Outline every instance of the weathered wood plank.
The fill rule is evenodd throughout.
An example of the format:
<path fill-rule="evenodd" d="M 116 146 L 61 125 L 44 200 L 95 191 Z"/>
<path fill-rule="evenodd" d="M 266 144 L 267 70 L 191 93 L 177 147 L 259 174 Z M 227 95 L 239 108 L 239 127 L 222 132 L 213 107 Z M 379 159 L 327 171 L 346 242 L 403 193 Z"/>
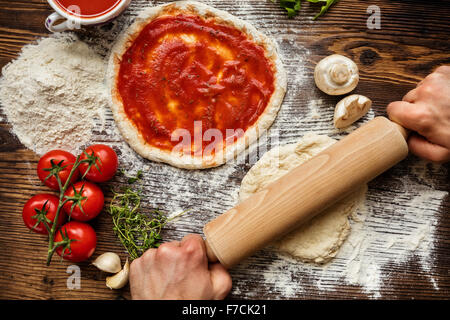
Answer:
<path fill-rule="evenodd" d="M 279 5 L 263 0 L 240 1 L 230 0 L 224 1 L 214 0 L 206 2 L 250 22 L 277 41 L 289 76 L 289 90 L 272 131 L 282 143 L 294 141 L 309 130 L 339 138 L 342 134 L 331 128 L 332 107 L 340 98 L 327 96 L 316 90 L 312 76 L 315 63 L 328 54 L 341 53 L 354 59 L 360 67 L 361 80 L 356 92 L 369 96 L 374 102 L 372 116 L 385 114 L 385 106 L 391 101 L 399 99 L 421 79 L 439 65 L 449 63 L 450 7 L 445 1 L 370 1 L 382 9 L 382 30 L 367 30 L 366 23 L 368 2 L 343 0 L 317 21 L 311 21 L 318 8 L 306 3 L 299 16 L 289 20 Z M 336 271 L 350 266 L 348 255 L 338 256 L 325 273 L 321 268 L 286 262 L 270 249 L 263 250 L 232 270 L 234 285 L 230 298 L 301 298 L 333 299 L 377 297 L 400 299 L 450 298 L 450 241 L 448 236 L 450 229 L 449 165 L 439 168 L 421 163 L 413 156 L 373 181 L 370 185 L 367 203 L 371 210 L 365 223 L 370 232 L 379 236 L 380 240 L 374 239 L 363 259 L 376 254 L 381 282 L 377 288 L 370 288 L 359 283 L 350 283 Z M 36 193 L 48 191 L 35 176 L 38 156 L 23 147 L 10 131 L 10 126 L 3 115 L 0 122 L 0 271 L 0 297 L 10 299 L 113 299 L 129 295 L 128 290 L 112 291 L 105 287 L 103 280 L 105 276 L 87 262 L 80 264 L 82 275 L 82 290 L 67 290 L 66 285 L 68 263 L 55 258 L 49 268 L 45 267 L 46 242 L 44 237 L 30 233 L 21 222 L 21 209 L 26 200 Z M 145 169 L 146 173 L 142 186 L 146 199 L 144 209 L 158 207 L 170 212 L 192 209 L 189 213 L 167 228 L 163 235 L 166 240 L 180 239 L 189 232 L 200 233 L 205 223 L 235 204 L 238 187 L 242 178 L 250 167 L 249 163 L 231 163 L 219 168 L 203 171 L 186 171 L 144 160 L 135 154 L 112 129 L 114 125 L 112 117 L 108 112 L 106 131 L 94 131 L 93 142 L 105 142 L 114 146 L 120 156 L 120 166 L 127 170 Z M 0 66 L 4 65 L 17 55 L 23 45 L 47 33 L 42 22 L 51 11 L 45 0 L 21 1 L 0 0 Z M 394 235 L 405 236 L 419 229 L 409 217 L 416 214 L 416 208 L 423 210 L 423 218 L 431 221 L 433 236 L 430 256 L 421 249 L 399 262 L 390 258 L 382 238 Z M 125 254 L 111 229 L 110 217 L 104 212 L 94 223 L 99 239 L 97 253 L 109 251 L 119 252 L 124 260 Z M 108 25 L 84 30 L 79 35 L 94 46 L 102 37 L 113 42 L 120 28 Z M 161 1 L 133 0 L 129 10 L 118 20 L 122 23 L 132 19 L 141 8 Z M 124 178 L 116 177 L 112 183 L 115 188 L 124 184 Z M 395 243 L 392 248 L 399 254 L 404 251 L 403 244 Z M 314 110 L 321 116 L 317 119 L 310 116 Z M 108 187 L 104 186 L 107 198 L 111 197 Z M 429 190 L 433 191 L 430 197 L 422 197 Z"/>

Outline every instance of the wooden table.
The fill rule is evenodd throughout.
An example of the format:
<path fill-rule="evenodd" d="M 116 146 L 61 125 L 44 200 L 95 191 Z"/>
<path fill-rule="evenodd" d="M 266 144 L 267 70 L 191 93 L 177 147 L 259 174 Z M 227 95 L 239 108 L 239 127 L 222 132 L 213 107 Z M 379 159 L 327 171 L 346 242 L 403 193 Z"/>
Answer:
<path fill-rule="evenodd" d="M 304 69 L 307 79 L 284 104 L 297 104 L 303 113 L 310 99 L 320 97 L 326 104 L 333 105 L 339 98 L 325 96 L 314 87 L 312 74 L 315 63 L 328 54 L 337 53 L 346 55 L 356 61 L 360 68 L 361 79 L 358 92 L 373 98 L 375 115 L 383 115 L 385 106 L 391 101 L 398 100 L 419 81 L 439 65 L 450 64 L 450 5 L 448 1 L 376 0 L 369 3 L 381 7 L 381 30 L 369 30 L 366 25 L 368 3 L 364 1 L 343 0 L 317 21 L 311 22 L 317 8 L 305 3 L 299 16 L 289 19 L 277 5 L 269 1 L 250 1 L 245 6 L 233 0 L 211 2 L 215 5 L 253 23 L 262 31 L 270 35 L 282 34 L 294 40 L 296 47 L 307 52 Z M 22 223 L 21 210 L 26 200 L 36 193 L 48 191 L 36 177 L 35 172 L 38 156 L 25 148 L 10 131 L 10 126 L 3 116 L 0 125 L 0 299 L 116 299 L 129 296 L 129 289 L 112 291 L 105 287 L 104 275 L 87 262 L 79 264 L 82 271 L 82 286 L 80 290 L 68 290 L 66 286 L 68 262 L 54 258 L 51 267 L 45 267 L 46 239 L 28 231 Z M 434 244 L 435 256 L 432 270 L 424 271 L 413 257 L 401 265 L 389 265 L 390 280 L 382 284 L 379 297 L 397 299 L 426 298 L 450 298 L 450 229 L 449 166 L 445 165 L 440 175 L 432 176 L 432 188 L 448 193 L 435 214 L 438 218 Z M 16 57 L 23 46 L 48 33 L 43 24 L 44 18 L 52 12 L 45 0 L 0 0 L 0 67 Z M 272 255 L 260 255 L 231 273 L 240 290 L 233 290 L 229 298 L 276 298 L 284 295 L 281 289 L 261 286 L 260 270 L 272 262 Z M 303 277 L 303 292 L 291 294 L 289 298 L 371 298 L 357 285 L 335 283 L 332 290 L 319 289 L 314 280 Z M 110 216 L 104 214 L 93 223 L 99 238 L 97 252 L 119 251 L 124 260 L 126 255 L 111 229 Z M 384 174 L 369 185 L 375 199 L 384 190 L 394 190 L 396 186 L 392 179 L 392 175 L 409 175 L 408 167 L 418 160 L 410 157 L 394 169 Z M 227 208 L 219 203 L 211 213 L 199 219 L 196 225 L 186 224 L 173 229 L 169 227 L 164 234 L 166 240 L 178 239 L 188 232 L 201 232 L 201 225 Z M 243 165 L 228 178 L 233 190 L 237 188 L 249 165 Z M 187 199 L 194 202 L 194 213 L 200 210 L 207 199 Z M 130 10 L 134 10 L 154 1 L 134 0 Z M 289 74 L 296 65 L 288 53 L 285 62 Z M 435 282 L 435 287 L 426 276 L 431 273 Z M 113 184 L 120 185 L 124 179 L 116 178 Z M 225 187 L 224 198 L 228 191 Z"/>

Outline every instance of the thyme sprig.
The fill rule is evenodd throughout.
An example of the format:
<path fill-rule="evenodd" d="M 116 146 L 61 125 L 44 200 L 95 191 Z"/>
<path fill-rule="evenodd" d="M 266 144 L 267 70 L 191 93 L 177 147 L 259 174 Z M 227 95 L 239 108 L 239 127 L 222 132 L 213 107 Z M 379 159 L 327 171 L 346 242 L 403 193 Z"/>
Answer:
<path fill-rule="evenodd" d="M 185 211 L 175 216 L 170 218 L 163 212 L 159 210 L 152 210 L 147 213 L 141 212 L 141 191 L 137 191 L 132 189 L 128 186 L 122 188 L 119 193 L 113 190 L 113 197 L 109 206 L 108 211 L 112 217 L 113 225 L 113 229 L 122 244 L 130 255 L 131 260 L 138 258 L 149 248 L 156 248 L 162 243 L 161 231 L 167 223 L 185 213 Z M 142 176 L 142 172 L 138 172 L 137 181 Z M 136 180 L 130 179 L 134 182 Z"/>
<path fill-rule="evenodd" d="M 142 179 L 143 175 L 143 171 L 142 170 L 138 170 L 135 176 L 130 176 L 130 175 L 126 173 L 124 169 L 122 169 L 121 168 L 120 173 L 128 179 L 128 184 L 132 184 Z"/>

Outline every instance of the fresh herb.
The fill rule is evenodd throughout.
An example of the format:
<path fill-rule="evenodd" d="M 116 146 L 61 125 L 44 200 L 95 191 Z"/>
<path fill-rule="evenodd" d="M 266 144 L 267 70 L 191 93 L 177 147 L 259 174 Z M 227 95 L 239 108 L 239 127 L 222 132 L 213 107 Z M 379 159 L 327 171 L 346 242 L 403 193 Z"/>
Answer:
<path fill-rule="evenodd" d="M 119 192 L 112 191 L 113 197 L 109 206 L 108 211 L 112 217 L 113 225 L 113 230 L 121 242 L 128 252 L 132 260 L 138 258 L 149 248 L 157 248 L 160 244 L 162 240 L 161 233 L 162 228 L 169 222 L 183 214 L 184 212 L 169 219 L 166 214 L 159 210 L 153 210 L 147 213 L 141 213 L 141 196 L 140 191 L 133 190 L 129 187 L 125 187 Z M 143 174 L 138 172 L 140 177 Z"/>
<path fill-rule="evenodd" d="M 291 18 L 295 16 L 299 11 L 301 7 L 301 0 L 280 0 L 280 6 L 286 10 L 288 14 L 288 17 Z"/>
<path fill-rule="evenodd" d="M 122 168 L 120 171 L 122 175 L 126 177 L 128 180 L 127 179 L 128 184 L 132 184 L 142 179 L 143 174 L 142 170 L 138 170 L 135 176 L 131 176 L 126 173 Z"/>
<path fill-rule="evenodd" d="M 281 7 L 287 11 L 288 15 L 290 18 L 295 16 L 300 11 L 301 5 L 301 0 L 279 0 L 280 4 Z M 334 4 L 335 4 L 340 0 L 305 0 L 311 3 L 317 3 L 322 4 L 320 11 L 313 19 L 314 20 L 326 13 L 330 7 Z"/>
<path fill-rule="evenodd" d="M 326 13 L 330 7 L 334 4 L 335 4 L 340 1 L 338 0 L 306 0 L 309 2 L 314 3 L 318 3 L 325 2 L 325 4 L 322 4 L 320 11 L 314 18 L 314 20 Z"/>

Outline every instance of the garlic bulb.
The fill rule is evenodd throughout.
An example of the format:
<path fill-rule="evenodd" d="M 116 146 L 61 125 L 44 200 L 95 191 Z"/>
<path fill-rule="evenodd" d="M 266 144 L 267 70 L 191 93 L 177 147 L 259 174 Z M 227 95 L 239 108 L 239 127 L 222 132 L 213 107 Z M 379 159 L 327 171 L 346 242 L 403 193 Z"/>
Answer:
<path fill-rule="evenodd" d="M 106 280 L 106 286 L 111 289 L 119 289 L 123 287 L 128 283 L 129 275 L 129 266 L 128 257 L 122 270 L 113 276 L 107 277 Z"/>
<path fill-rule="evenodd" d="M 368 98 L 364 96 L 356 94 L 354 94 L 346 97 L 337 103 L 335 110 L 334 117 L 334 126 L 337 128 L 342 128 L 346 127 L 350 125 L 359 119 L 366 114 L 372 105 L 372 101 Z"/>
<path fill-rule="evenodd" d="M 92 264 L 102 271 L 110 273 L 116 273 L 120 271 L 121 269 L 121 263 L 120 258 L 116 253 L 110 252 L 106 252 L 96 258 L 94 262 Z"/>
<path fill-rule="evenodd" d="M 330 95 L 340 95 L 345 94 L 355 89 L 359 81 L 359 73 L 357 65 L 350 59 L 344 56 L 336 54 L 333 54 L 319 61 L 315 67 L 314 74 L 315 83 L 320 90 Z"/>

